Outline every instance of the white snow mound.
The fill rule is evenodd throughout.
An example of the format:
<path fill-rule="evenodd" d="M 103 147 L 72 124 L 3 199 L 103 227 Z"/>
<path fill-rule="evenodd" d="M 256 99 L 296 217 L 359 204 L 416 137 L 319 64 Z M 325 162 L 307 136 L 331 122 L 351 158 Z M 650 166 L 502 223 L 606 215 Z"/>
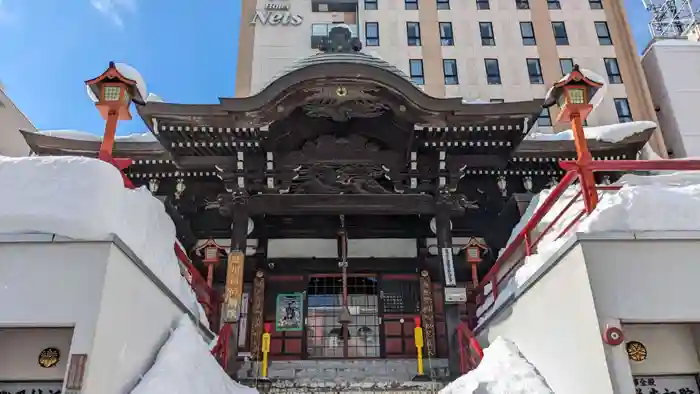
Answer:
<path fill-rule="evenodd" d="M 232 380 L 221 367 L 209 351 L 207 345 L 198 333 L 188 316 L 184 315 L 181 319 L 179 325 L 160 350 L 154 364 L 130 394 L 257 394 L 257 390 L 244 386 Z"/>
<path fill-rule="evenodd" d="M 554 394 L 546 382 L 534 366 L 527 361 L 514 343 L 501 337 L 497 337 L 488 348 L 484 349 L 484 357 L 477 368 L 462 376 L 440 391 L 440 394 Z"/>
<path fill-rule="evenodd" d="M 0 233 L 49 233 L 82 240 L 103 240 L 114 234 L 127 244 L 133 251 L 193 313 L 206 323 L 206 317 L 200 314 L 201 309 L 191 288 L 181 274 L 174 248 L 176 230 L 162 203 L 144 188 L 125 189 L 120 171 L 110 164 L 96 159 L 81 157 L 57 156 L 40 156 L 17 158 L 0 156 L 0 187 L 3 191 L 0 195 Z"/>
<path fill-rule="evenodd" d="M 591 127 L 584 127 L 584 134 L 587 139 L 591 139 L 614 143 L 649 129 L 657 127 L 656 123 L 649 121 L 633 121 L 635 122 L 622 123 Z M 543 133 L 534 131 L 528 134 L 525 138 L 526 140 L 545 141 L 556 141 L 573 140 L 574 138 L 572 129 L 556 133 Z"/>

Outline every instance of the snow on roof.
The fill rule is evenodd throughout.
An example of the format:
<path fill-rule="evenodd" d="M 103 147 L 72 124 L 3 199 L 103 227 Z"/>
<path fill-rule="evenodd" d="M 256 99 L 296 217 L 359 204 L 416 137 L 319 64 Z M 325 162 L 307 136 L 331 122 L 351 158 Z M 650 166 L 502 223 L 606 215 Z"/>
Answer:
<path fill-rule="evenodd" d="M 172 244 L 176 238 L 176 230 L 162 203 L 145 188 L 129 189 L 124 187 L 122 175 L 113 165 L 96 159 L 65 156 L 41 156 L 14 158 L 0 156 L 0 186 L 4 191 L 0 195 L 0 233 L 10 234 L 33 233 L 55 234 L 79 240 L 104 240 L 113 234 L 118 236 L 181 301 L 207 326 L 206 317 L 201 312 L 201 308 L 190 286 L 181 275 L 178 261 Z"/>
<path fill-rule="evenodd" d="M 633 121 L 635 122 L 621 123 L 601 126 L 589 127 L 584 127 L 584 133 L 587 139 L 592 139 L 614 143 L 636 134 L 640 133 L 648 129 L 657 127 L 656 123 L 649 121 Z M 542 133 L 534 131 L 528 134 L 525 138 L 526 140 L 545 141 L 551 141 L 574 140 L 573 131 L 569 129 L 558 133 Z"/>
<path fill-rule="evenodd" d="M 115 67 L 119 73 L 126 78 L 132 80 L 136 82 L 137 88 L 141 96 L 145 100 L 148 95 L 147 86 L 144 79 L 140 73 L 133 67 L 125 63 L 115 63 Z"/>
<path fill-rule="evenodd" d="M 232 380 L 220 366 L 211 354 L 207 346 L 188 317 L 184 315 L 178 326 L 160 350 L 154 364 L 135 388 L 131 392 L 131 394 L 258 394 L 257 390 L 242 385 Z"/>
<path fill-rule="evenodd" d="M 96 135 L 88 132 L 76 130 L 41 130 L 40 133 L 46 135 L 54 137 L 84 141 L 102 141 L 102 136 Z M 136 133 L 123 136 L 116 136 L 114 141 L 121 142 L 152 142 L 157 141 L 156 137 L 150 132 L 144 133 Z"/>
<path fill-rule="evenodd" d="M 440 394 L 554 394 L 536 368 L 520 353 L 515 343 L 501 337 L 497 337 L 488 348 L 484 349 L 484 357 L 477 368 L 462 376 L 440 391 Z"/>
<path fill-rule="evenodd" d="M 500 290 L 496 303 L 480 320 L 486 319 L 503 303 L 529 280 L 568 239 L 576 233 L 608 232 L 615 231 L 633 232 L 656 231 L 700 231 L 700 171 L 688 171 L 645 176 L 629 174 L 624 175 L 616 184 L 623 185 L 619 191 L 604 191 L 596 208 L 593 212 L 571 228 L 566 235 L 558 239 L 556 238 L 583 208 L 583 201 L 579 198 L 552 226 L 551 230 L 541 239 L 534 254 L 525 258 L 525 262 L 505 284 L 499 286 Z M 563 194 L 531 233 L 531 237 L 535 238 L 548 227 L 578 193 L 578 188 L 573 186 L 565 190 Z M 546 200 L 552 189 L 545 189 L 533 198 L 523 216 L 512 232 L 508 244 L 512 242 L 542 203 Z M 478 312 L 479 314 L 491 304 L 483 304 Z"/>
<path fill-rule="evenodd" d="M 147 102 L 164 102 L 164 101 L 160 96 L 153 93 L 148 93 L 148 95 L 145 100 Z"/>

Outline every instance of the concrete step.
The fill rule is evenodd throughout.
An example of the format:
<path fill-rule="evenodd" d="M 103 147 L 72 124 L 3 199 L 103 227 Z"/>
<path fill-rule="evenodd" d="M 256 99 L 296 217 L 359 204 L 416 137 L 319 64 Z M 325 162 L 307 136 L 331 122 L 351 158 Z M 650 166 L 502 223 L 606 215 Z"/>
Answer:
<path fill-rule="evenodd" d="M 382 393 L 405 394 L 436 394 L 444 387 L 444 383 L 436 382 L 394 382 L 390 381 L 382 382 L 356 382 L 352 383 L 340 381 L 322 381 L 302 379 L 274 379 L 269 394 L 313 394 L 317 393 L 334 394 L 378 394 Z M 240 382 L 252 387 L 256 387 L 256 380 Z"/>

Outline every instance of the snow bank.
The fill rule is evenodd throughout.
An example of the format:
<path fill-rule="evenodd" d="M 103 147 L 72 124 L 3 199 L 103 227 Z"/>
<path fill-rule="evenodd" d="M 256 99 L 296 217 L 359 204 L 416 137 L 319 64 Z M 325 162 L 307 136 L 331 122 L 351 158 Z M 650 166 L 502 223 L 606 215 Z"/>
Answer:
<path fill-rule="evenodd" d="M 51 233 L 80 240 L 102 240 L 114 234 L 120 237 L 133 251 L 194 314 L 206 324 L 206 316 L 200 313 L 201 309 L 192 290 L 180 273 L 179 264 L 173 249 L 176 232 L 174 224 L 165 211 L 163 204 L 144 188 L 131 190 L 124 187 L 121 172 L 108 163 L 95 159 L 80 157 L 61 157 L 39 156 L 20 158 L 0 157 L 0 186 L 4 190 L 0 195 L 0 233 Z"/>
<path fill-rule="evenodd" d="M 545 380 L 533 365 L 528 362 L 513 342 L 498 336 L 488 348 L 484 349 L 484 357 L 477 368 L 462 376 L 440 391 L 440 394 L 554 394 L 548 386 Z"/>
<path fill-rule="evenodd" d="M 184 315 L 177 328 L 160 350 L 155 362 L 151 368 L 143 377 L 141 381 L 130 394 L 258 394 L 257 390 L 241 385 L 230 378 L 220 366 L 209 351 L 207 345 L 203 340 L 188 317 Z"/>
<path fill-rule="evenodd" d="M 640 133 L 648 129 L 657 127 L 656 123 L 649 121 L 633 121 L 635 122 L 622 123 L 592 127 L 584 127 L 584 133 L 587 139 L 592 139 L 614 143 L 636 134 Z M 557 133 L 543 133 L 534 131 L 528 134 L 525 138 L 526 140 L 545 141 L 552 141 L 573 140 L 573 130 L 567 130 Z"/>
<path fill-rule="evenodd" d="M 96 135 L 88 132 L 76 130 L 42 130 L 41 134 L 54 137 L 84 141 L 89 141 L 102 142 L 102 136 Z M 114 141 L 121 142 L 153 142 L 158 140 L 156 138 L 151 132 L 141 133 L 142 134 L 137 133 L 123 136 L 116 136 Z"/>
<path fill-rule="evenodd" d="M 575 225 L 561 238 L 556 238 L 583 208 L 583 200 L 579 198 L 553 226 L 537 245 L 537 252 L 525 258 L 525 262 L 506 283 L 500 286 L 500 292 L 494 306 L 480 320 L 485 319 L 531 278 L 554 253 L 575 233 L 607 232 L 614 231 L 636 232 L 645 231 L 700 231 L 700 171 L 688 171 L 649 176 L 626 174 L 616 184 L 623 185 L 619 191 L 605 191 L 594 211 Z M 530 234 L 534 238 L 547 228 L 577 193 L 578 185 L 568 188 Z M 539 207 L 551 193 L 551 189 L 546 189 L 533 198 L 524 215 L 514 229 L 508 242 L 512 242 Z M 477 314 L 481 314 L 494 301 L 488 296 L 488 302 L 479 307 Z"/>

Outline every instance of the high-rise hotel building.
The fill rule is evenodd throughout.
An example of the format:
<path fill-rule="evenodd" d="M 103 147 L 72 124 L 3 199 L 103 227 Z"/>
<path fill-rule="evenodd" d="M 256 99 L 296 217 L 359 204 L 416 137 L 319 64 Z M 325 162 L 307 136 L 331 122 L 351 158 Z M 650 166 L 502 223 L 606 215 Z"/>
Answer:
<path fill-rule="evenodd" d="M 428 94 L 438 97 L 463 97 L 468 100 L 505 102 L 543 98 L 548 88 L 575 64 L 595 72 L 607 79 L 609 86 L 604 100 L 588 119 L 590 126 L 637 120 L 657 120 L 622 0 L 242 0 L 242 6 L 236 89 L 236 96 L 252 95 L 297 60 L 315 54 L 320 40 L 334 24 L 345 23 L 361 39 L 365 52 L 377 56 L 401 69 Z M 554 108 L 539 119 L 539 127 L 549 127 L 557 115 Z M 657 133 L 651 142 L 658 152 L 665 152 L 661 134 Z"/>

